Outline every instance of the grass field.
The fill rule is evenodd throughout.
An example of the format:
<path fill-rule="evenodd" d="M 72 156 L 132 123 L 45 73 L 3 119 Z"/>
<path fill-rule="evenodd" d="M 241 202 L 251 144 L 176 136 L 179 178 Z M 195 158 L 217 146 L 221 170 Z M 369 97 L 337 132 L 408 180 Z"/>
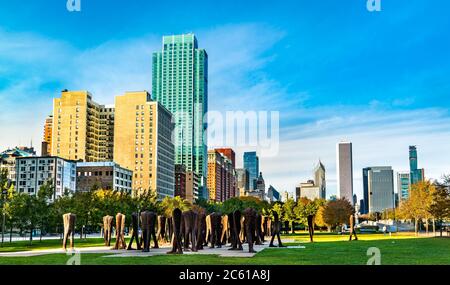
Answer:
<path fill-rule="evenodd" d="M 35 240 L 33 241 L 32 245 L 29 245 L 29 241 L 17 241 L 9 243 L 10 242 L 5 242 L 1 248 L 0 246 L 0 252 L 9 252 L 26 251 L 41 250 L 48 249 L 61 248 L 62 242 L 58 239 L 54 239 L 50 240 L 41 240 L 43 241 Z M 75 243 L 76 247 L 84 247 L 101 246 L 105 243 L 102 238 L 94 238 L 82 239 L 76 238 Z"/>
<path fill-rule="evenodd" d="M 367 250 L 372 247 L 377 247 L 381 253 L 381 264 L 386 265 L 446 264 L 450 266 L 450 238 L 433 238 L 415 237 L 409 234 L 395 234 L 391 236 L 379 234 L 359 234 L 359 241 L 348 242 L 348 236 L 341 236 L 333 234 L 317 233 L 314 243 L 309 243 L 307 235 L 303 233 L 283 237 L 295 240 L 288 245 L 302 244 L 306 248 L 278 249 L 266 249 L 251 258 L 227 258 L 214 255 L 190 255 L 135 257 L 121 257 L 115 258 L 107 257 L 103 254 L 81 254 L 81 264 L 85 265 L 130 264 L 149 264 L 168 265 L 172 264 L 185 265 L 211 265 L 215 264 L 224 265 L 256 264 L 261 265 L 351 265 L 365 265 L 368 259 Z M 0 257 L 0 265 L 15 264 L 65 264 L 70 257 L 64 254 L 53 254 L 33 257 Z M 24 242 L 17 242 L 0 249 L 2 251 L 37 250 L 37 249 L 60 248 L 60 240 L 47 240 L 40 242 L 36 242 L 30 247 Z M 83 241 L 76 239 L 76 247 L 97 246 L 102 244 L 102 239 L 90 239 Z"/>

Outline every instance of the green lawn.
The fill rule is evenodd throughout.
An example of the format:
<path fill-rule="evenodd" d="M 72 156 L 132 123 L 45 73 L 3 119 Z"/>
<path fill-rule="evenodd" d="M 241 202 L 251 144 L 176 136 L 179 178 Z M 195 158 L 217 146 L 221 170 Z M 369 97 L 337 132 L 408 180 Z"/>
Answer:
<path fill-rule="evenodd" d="M 381 254 L 381 264 L 400 264 L 404 265 L 417 264 L 445 264 L 450 265 L 450 238 L 417 238 L 408 234 L 393 234 L 392 237 L 379 234 L 359 234 L 360 241 L 347 242 L 348 236 L 341 236 L 324 233 L 317 233 L 315 243 L 309 243 L 306 234 L 300 234 L 284 236 L 296 240 L 292 245 L 301 244 L 307 248 L 301 249 L 266 249 L 251 258 L 226 258 L 213 255 L 189 255 L 141 257 L 125 257 L 115 258 L 107 257 L 103 254 L 81 254 L 81 264 L 85 265 L 100 264 L 152 264 L 167 265 L 171 264 L 188 265 L 192 264 L 201 265 L 205 264 L 209 265 L 216 264 L 224 265 L 243 264 L 272 265 L 314 265 L 318 264 L 329 265 L 342 265 L 346 264 L 365 265 L 369 257 L 366 254 L 369 247 L 379 247 Z M 64 254 L 54 254 L 34 257 L 0 257 L 0 264 L 65 264 L 69 257 Z M 87 242 L 81 243 L 77 240 L 76 246 L 101 245 L 101 239 L 92 239 Z M 43 246 L 47 248 L 60 246 L 59 241 L 43 241 Z M 14 246 L 14 251 L 23 247 L 19 242 Z M 38 241 L 35 246 L 27 249 L 37 249 Z M 4 246 L 3 250 L 8 249 Z"/>

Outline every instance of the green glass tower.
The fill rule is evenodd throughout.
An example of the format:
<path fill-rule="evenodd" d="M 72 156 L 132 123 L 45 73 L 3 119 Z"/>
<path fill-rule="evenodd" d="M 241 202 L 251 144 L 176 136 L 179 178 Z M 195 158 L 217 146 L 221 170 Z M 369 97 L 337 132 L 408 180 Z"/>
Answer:
<path fill-rule="evenodd" d="M 175 150 L 175 164 L 185 165 L 188 171 L 194 171 L 199 177 L 201 186 L 206 186 L 207 168 L 207 160 L 206 123 L 203 119 L 207 112 L 208 82 L 208 57 L 206 51 L 198 48 L 197 40 L 194 34 L 163 36 L 162 51 L 153 53 L 152 86 L 152 96 L 173 114 L 175 126 L 174 138 Z"/>

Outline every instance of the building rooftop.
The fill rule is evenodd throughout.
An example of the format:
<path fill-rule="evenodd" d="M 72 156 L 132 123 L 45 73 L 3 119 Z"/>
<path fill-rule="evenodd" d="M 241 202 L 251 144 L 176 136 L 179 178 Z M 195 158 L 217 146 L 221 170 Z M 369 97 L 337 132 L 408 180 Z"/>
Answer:
<path fill-rule="evenodd" d="M 119 167 L 124 168 L 115 162 L 111 161 L 102 161 L 100 162 L 77 162 L 76 165 L 78 167 Z"/>
<path fill-rule="evenodd" d="M 28 148 L 18 147 L 14 147 L 16 148 L 6 150 L 0 153 L 0 158 L 15 157 L 24 157 L 35 156 L 36 154 L 33 148 Z"/>

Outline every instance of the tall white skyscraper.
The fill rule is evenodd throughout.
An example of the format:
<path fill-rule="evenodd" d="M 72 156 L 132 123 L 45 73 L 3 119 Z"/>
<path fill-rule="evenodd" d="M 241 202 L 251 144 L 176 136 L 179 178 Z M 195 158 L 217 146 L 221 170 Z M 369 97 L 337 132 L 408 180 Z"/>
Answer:
<path fill-rule="evenodd" d="M 353 204 L 353 171 L 352 148 L 352 142 L 339 142 L 336 147 L 337 159 L 337 167 L 336 165 L 337 173 L 337 194 L 338 198 L 344 198 Z"/>

